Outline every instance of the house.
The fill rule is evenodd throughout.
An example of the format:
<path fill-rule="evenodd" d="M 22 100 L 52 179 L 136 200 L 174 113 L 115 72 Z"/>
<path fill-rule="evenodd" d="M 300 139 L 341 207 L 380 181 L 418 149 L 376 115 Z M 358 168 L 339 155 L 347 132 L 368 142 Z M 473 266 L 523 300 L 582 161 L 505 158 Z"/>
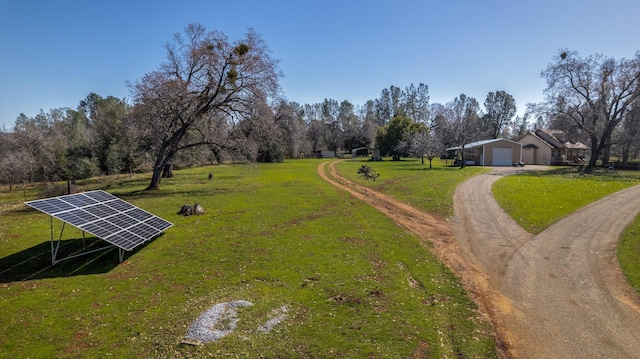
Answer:
<path fill-rule="evenodd" d="M 522 161 L 527 164 L 548 165 L 577 164 L 584 163 L 587 146 L 578 141 L 571 141 L 563 131 L 546 129 L 538 129 L 529 132 L 522 136 L 517 142 L 521 143 L 522 147 Z"/>
<path fill-rule="evenodd" d="M 521 162 L 522 147 L 520 143 L 506 139 L 493 139 L 480 141 L 467 144 L 464 146 L 465 154 L 465 162 L 469 165 L 492 166 L 511 166 L 515 163 Z M 460 147 L 447 148 L 447 151 L 459 151 Z"/>

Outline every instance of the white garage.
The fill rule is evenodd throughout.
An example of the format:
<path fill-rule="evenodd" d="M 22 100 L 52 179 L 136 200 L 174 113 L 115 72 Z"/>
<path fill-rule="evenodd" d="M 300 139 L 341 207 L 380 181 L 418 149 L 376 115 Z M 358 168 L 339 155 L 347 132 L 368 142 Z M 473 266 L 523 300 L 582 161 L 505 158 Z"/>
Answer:
<path fill-rule="evenodd" d="M 518 161 L 513 161 L 513 147 L 493 147 L 492 150 L 493 166 L 511 166 L 515 162 L 520 162 Z"/>
<path fill-rule="evenodd" d="M 447 149 L 447 151 L 454 151 L 459 155 L 464 147 L 464 157 L 467 164 L 474 164 L 484 166 L 509 166 L 522 161 L 522 146 L 520 143 L 506 139 L 491 139 L 469 143 L 462 147 L 455 147 Z"/>

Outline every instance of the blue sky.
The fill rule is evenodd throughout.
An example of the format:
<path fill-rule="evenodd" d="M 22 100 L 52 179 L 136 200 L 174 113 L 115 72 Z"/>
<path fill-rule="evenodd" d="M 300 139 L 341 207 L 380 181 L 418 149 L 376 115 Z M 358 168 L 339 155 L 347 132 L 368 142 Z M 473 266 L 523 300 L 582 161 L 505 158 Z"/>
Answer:
<path fill-rule="evenodd" d="M 20 112 L 33 117 L 41 110 L 63 107 L 74 107 L 92 91 L 102 96 L 130 97 L 127 81 L 134 82 L 157 67 L 165 58 L 165 45 L 189 23 L 201 23 L 208 29 L 219 29 L 232 40 L 239 39 L 251 26 L 266 41 L 284 74 L 281 85 L 287 99 L 303 104 L 319 102 L 327 98 L 359 104 L 378 97 L 383 89 L 393 85 L 403 88 L 411 84 L 426 83 L 429 87 L 432 102 L 446 103 L 462 93 L 474 97 L 482 104 L 488 92 L 503 90 L 514 96 L 521 115 L 527 102 L 541 102 L 546 83 L 539 75 L 560 49 L 576 50 L 583 56 L 599 53 L 616 58 L 632 58 L 640 48 L 640 0 L 444 0 L 438 1 L 416 0 L 370 1 L 326 0 L 219 0 L 142 1 L 0 0 L 0 127 L 11 128 Z"/>

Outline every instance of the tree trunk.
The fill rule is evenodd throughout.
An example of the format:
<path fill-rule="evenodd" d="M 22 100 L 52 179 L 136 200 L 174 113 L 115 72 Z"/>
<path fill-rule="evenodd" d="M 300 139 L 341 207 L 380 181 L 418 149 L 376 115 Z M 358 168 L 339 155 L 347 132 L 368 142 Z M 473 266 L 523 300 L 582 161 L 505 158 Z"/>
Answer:
<path fill-rule="evenodd" d="M 628 163 L 630 148 L 630 142 L 628 141 L 624 143 L 622 147 L 622 165 L 627 167 Z"/>
<path fill-rule="evenodd" d="M 171 163 L 169 163 L 164 166 L 162 174 L 162 178 L 172 178 L 173 176 L 173 164 Z"/>
<path fill-rule="evenodd" d="M 598 151 L 598 138 L 593 135 L 589 136 L 589 137 L 591 141 L 591 158 L 589 158 L 589 163 L 587 166 L 587 172 L 590 172 L 592 168 L 596 167 L 596 162 L 598 159 L 598 155 L 601 155 Z"/>
<path fill-rule="evenodd" d="M 160 150 L 157 158 L 153 168 L 152 178 L 150 183 L 146 190 L 159 190 L 163 171 L 165 163 L 164 152 L 167 146 L 163 146 Z"/>
<path fill-rule="evenodd" d="M 602 158 L 603 164 L 609 164 L 610 160 L 611 143 L 609 139 L 603 149 L 602 154 Z"/>
<path fill-rule="evenodd" d="M 162 167 L 160 166 L 155 166 L 153 170 L 152 178 L 150 183 L 146 190 L 159 190 L 160 186 L 162 171 Z"/>

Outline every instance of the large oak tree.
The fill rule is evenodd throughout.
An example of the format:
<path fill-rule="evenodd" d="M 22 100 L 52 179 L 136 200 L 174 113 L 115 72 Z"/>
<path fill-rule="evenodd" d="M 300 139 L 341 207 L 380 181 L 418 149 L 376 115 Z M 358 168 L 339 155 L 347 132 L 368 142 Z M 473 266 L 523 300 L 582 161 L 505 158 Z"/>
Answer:
<path fill-rule="evenodd" d="M 132 86 L 134 105 L 134 115 L 139 126 L 144 132 L 155 154 L 155 162 L 151 181 L 147 189 L 158 189 L 163 171 L 172 164 L 173 159 L 180 150 L 198 145 L 225 146 L 215 141 L 227 141 L 210 136 L 198 136 L 198 133 L 212 133 L 201 129 L 211 125 L 208 121 L 217 121 L 215 125 L 231 127 L 240 120 L 252 114 L 256 102 L 262 102 L 276 94 L 279 89 L 278 80 L 281 75 L 277 65 L 264 41 L 251 28 L 242 39 L 232 42 L 220 31 L 208 31 L 201 24 L 189 24 L 182 34 L 176 34 L 172 42 L 166 46 L 167 58 L 158 69 L 145 75 Z M 220 133 L 229 133 L 227 128 Z"/>
<path fill-rule="evenodd" d="M 577 52 L 561 51 L 541 74 L 547 79 L 546 97 L 548 105 L 556 119 L 567 121 L 582 131 L 589 140 L 589 146 L 591 150 L 591 158 L 587 168 L 595 167 L 597 160 L 611 143 L 611 138 L 614 131 L 621 123 L 631 108 L 632 104 L 640 97 L 640 52 L 636 52 L 636 58 L 618 60 L 600 55 L 591 56 L 584 58 L 579 56 Z M 609 161 L 605 157 L 604 162 Z"/>

